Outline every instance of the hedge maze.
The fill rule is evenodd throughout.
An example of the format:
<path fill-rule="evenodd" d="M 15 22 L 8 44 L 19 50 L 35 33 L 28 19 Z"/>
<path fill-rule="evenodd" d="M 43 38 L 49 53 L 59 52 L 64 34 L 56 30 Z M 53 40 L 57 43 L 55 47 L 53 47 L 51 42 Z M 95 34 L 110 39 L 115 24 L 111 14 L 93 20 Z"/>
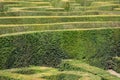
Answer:
<path fill-rule="evenodd" d="M 117 72 L 120 72 L 120 0 L 0 0 L 0 80 L 120 80 L 117 76 L 112 75 L 106 71 L 111 68 Z"/>

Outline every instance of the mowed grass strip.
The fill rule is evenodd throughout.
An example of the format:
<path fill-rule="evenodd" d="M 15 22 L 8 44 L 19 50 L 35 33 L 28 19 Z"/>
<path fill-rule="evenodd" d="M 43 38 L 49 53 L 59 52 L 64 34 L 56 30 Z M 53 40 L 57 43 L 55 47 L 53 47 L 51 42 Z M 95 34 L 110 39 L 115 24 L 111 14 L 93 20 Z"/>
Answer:
<path fill-rule="evenodd" d="M 35 24 L 48 23 L 52 23 L 67 22 L 79 22 L 94 21 L 120 21 L 120 15 L 91 15 L 87 16 L 24 16 L 10 17 L 1 17 L 0 20 L 0 24 Z"/>

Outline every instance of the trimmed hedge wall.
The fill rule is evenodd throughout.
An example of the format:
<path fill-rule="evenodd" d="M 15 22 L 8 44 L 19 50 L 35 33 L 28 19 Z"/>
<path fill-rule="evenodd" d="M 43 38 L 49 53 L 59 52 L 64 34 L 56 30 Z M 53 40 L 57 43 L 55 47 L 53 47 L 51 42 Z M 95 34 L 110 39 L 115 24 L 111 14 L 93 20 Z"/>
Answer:
<path fill-rule="evenodd" d="M 112 21 L 110 20 L 115 21 L 120 21 L 120 16 L 119 15 L 115 16 L 107 16 L 101 15 L 103 16 L 33 16 L 19 17 L 20 16 L 16 17 L 1 17 L 0 20 L 0 24 L 31 24 L 35 23 L 33 24 L 47 23 L 54 23 L 59 22 L 57 23 L 62 22 L 77 22 L 82 21 L 80 22 L 84 21 L 82 22 L 91 21 Z"/>
<path fill-rule="evenodd" d="M 108 60 L 115 56 L 119 54 L 118 50 L 114 50 L 118 48 L 117 46 L 116 48 L 116 43 L 119 43 L 120 35 L 120 29 L 107 29 L 103 30 L 92 30 L 68 31 L 64 31 L 46 32 L 40 32 L 31 34 L 27 34 L 12 36 L 1 37 L 0 40 L 0 68 L 5 68 L 20 67 L 32 65 L 43 65 L 56 67 L 61 61 L 61 59 L 70 58 L 74 58 L 80 60 L 85 61 L 95 66 L 101 67 L 102 68 L 106 68 L 106 64 Z"/>
<path fill-rule="evenodd" d="M 27 24 L 20 25 L 22 24 L 17 25 L 9 26 L 11 25 L 6 25 L 2 26 L 1 24 L 0 29 L 0 34 L 4 34 L 8 33 L 6 34 L 11 33 L 19 32 L 32 31 L 39 31 L 48 30 L 52 30 L 67 29 L 79 29 L 83 28 L 81 29 L 85 28 L 83 29 L 88 28 L 98 28 L 107 27 L 105 28 L 110 27 L 119 27 L 120 25 L 120 23 L 118 22 L 113 22 L 115 21 L 111 22 L 112 21 L 108 22 L 110 21 L 106 22 L 105 21 L 103 22 L 84 22 L 86 23 L 82 22 L 78 22 L 72 23 L 74 22 L 65 23 L 61 23 L 47 24 L 31 24 L 25 25 Z"/>
<path fill-rule="evenodd" d="M 118 72 L 120 73 L 120 57 L 115 57 L 114 59 L 113 57 L 113 62 L 115 65 L 113 69 Z M 120 48 L 119 51 L 120 52 Z M 118 54 L 120 55 L 120 53 Z"/>

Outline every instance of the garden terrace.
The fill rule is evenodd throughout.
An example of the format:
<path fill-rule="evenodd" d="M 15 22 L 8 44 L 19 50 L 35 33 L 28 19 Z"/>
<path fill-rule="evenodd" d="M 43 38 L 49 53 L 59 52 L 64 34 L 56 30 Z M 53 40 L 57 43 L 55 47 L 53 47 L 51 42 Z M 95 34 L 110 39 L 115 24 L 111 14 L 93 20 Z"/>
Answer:
<path fill-rule="evenodd" d="M 120 80 L 119 76 L 114 76 L 109 73 L 107 69 L 112 69 L 117 72 L 120 73 L 120 33 L 120 0 L 2 0 L 0 3 L 0 80 L 80 80 Z"/>

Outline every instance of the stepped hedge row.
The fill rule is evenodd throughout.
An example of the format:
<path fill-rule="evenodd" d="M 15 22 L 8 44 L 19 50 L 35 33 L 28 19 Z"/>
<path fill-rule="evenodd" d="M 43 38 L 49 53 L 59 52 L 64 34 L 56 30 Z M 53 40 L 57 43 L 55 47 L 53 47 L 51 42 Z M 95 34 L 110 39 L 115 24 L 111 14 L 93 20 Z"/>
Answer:
<path fill-rule="evenodd" d="M 41 16 L 43 17 L 39 16 L 31 16 L 27 17 L 29 16 L 17 17 L 1 17 L 0 20 L 0 24 L 31 24 L 35 23 L 33 24 L 47 23 L 54 23 L 59 22 L 57 23 L 62 22 L 73 22 L 84 21 L 82 22 L 91 21 L 112 21 L 110 20 L 115 21 L 120 21 L 120 16 L 119 15 L 117 16 L 107 16 L 101 15 L 103 16 Z"/>
<path fill-rule="evenodd" d="M 103 68 L 107 68 L 107 65 L 105 64 L 111 64 L 107 62 L 112 59 L 111 58 L 115 56 L 120 56 L 120 51 L 119 47 L 120 43 L 120 29 L 104 29 L 102 30 L 89 30 L 67 31 L 39 32 L 29 34 L 25 34 L 12 36 L 13 35 L 9 36 L 0 37 L 0 67 L 1 69 L 5 68 L 20 67 L 32 65 L 41 65 L 57 67 L 57 66 L 61 61 L 63 59 L 68 58 L 72 58 L 84 61 L 91 64 L 92 65 L 97 66 Z M 114 64 L 113 67 L 115 66 Z"/>
<path fill-rule="evenodd" d="M 0 25 L 0 34 L 11 33 L 19 32 L 32 31 L 48 30 L 52 30 L 67 29 L 80 29 L 83 28 L 81 29 L 86 28 L 99 28 L 103 27 L 107 28 L 111 27 L 115 28 L 113 27 L 119 27 L 120 25 L 120 23 L 118 22 L 113 22 L 115 21 L 111 22 L 112 21 L 109 22 L 105 21 L 103 22 L 75 22 L 61 23 L 47 24 L 25 24 L 11 25 Z"/>

